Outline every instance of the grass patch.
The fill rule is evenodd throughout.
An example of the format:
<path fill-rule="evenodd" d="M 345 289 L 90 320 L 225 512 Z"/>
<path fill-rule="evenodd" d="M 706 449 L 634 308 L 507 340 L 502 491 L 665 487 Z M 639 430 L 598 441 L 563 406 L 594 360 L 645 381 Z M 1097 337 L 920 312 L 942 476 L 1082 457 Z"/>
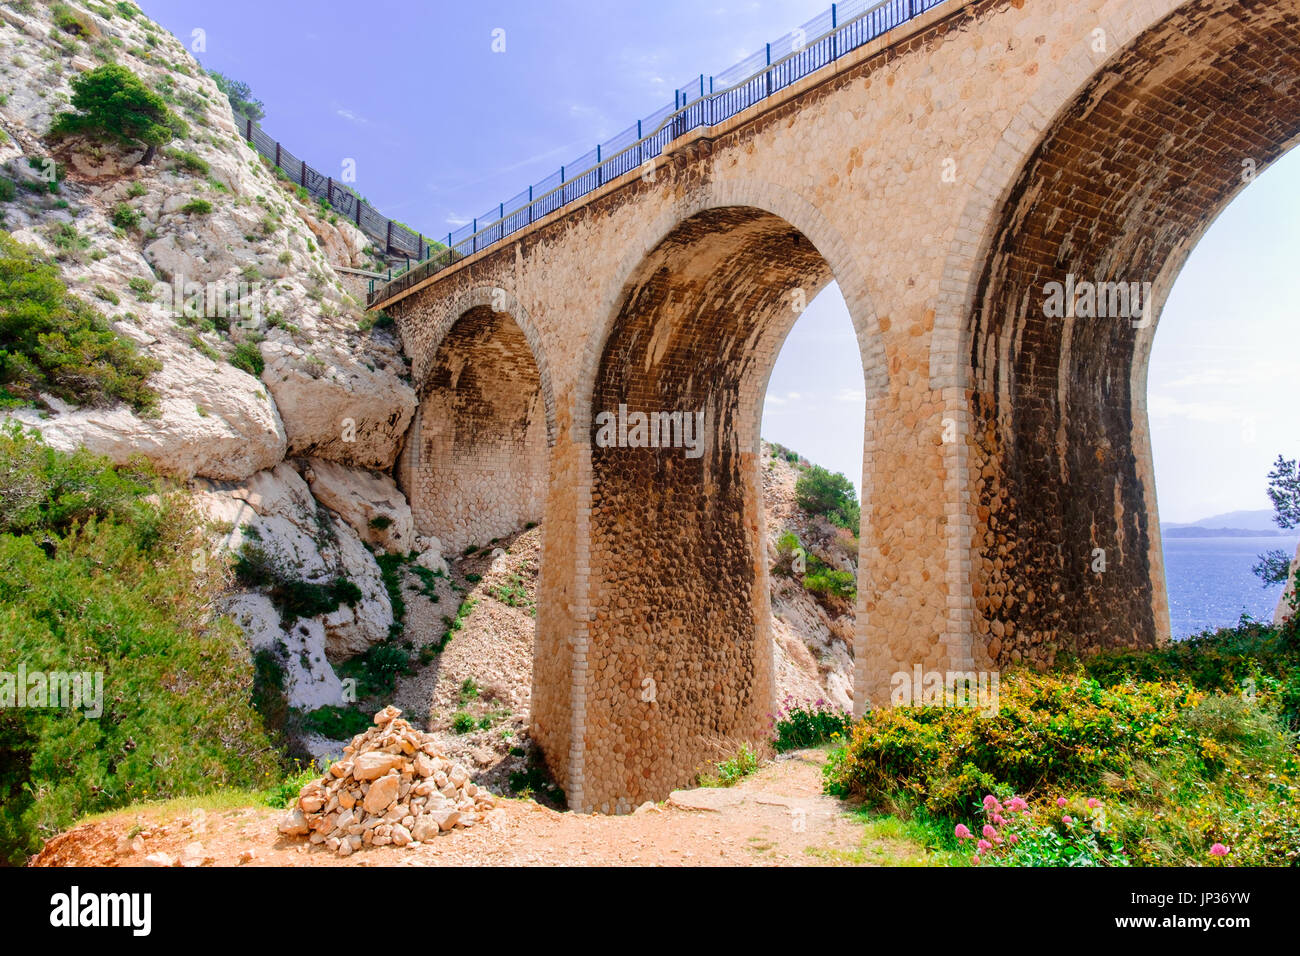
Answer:
<path fill-rule="evenodd" d="M 713 772 L 699 775 L 699 785 L 703 787 L 731 787 L 759 769 L 759 758 L 750 744 L 744 743 L 734 756 L 717 764 Z"/>

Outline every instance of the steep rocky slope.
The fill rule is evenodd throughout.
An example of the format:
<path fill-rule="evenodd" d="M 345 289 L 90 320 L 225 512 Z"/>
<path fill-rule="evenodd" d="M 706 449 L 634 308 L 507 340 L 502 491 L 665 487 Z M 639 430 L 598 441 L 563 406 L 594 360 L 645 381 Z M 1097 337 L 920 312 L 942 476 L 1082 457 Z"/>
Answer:
<path fill-rule="evenodd" d="M 343 701 L 331 665 L 387 637 L 394 615 L 371 547 L 408 551 L 435 543 L 414 541 L 407 502 L 387 475 L 416 404 L 397 339 L 365 316 L 334 266 L 365 267 L 374 257 L 363 234 L 300 196 L 241 139 L 226 98 L 179 41 L 127 4 L 11 2 L 0 5 L 0 174 L 14 186 L 0 204 L 3 227 L 17 240 L 56 259 L 68 288 L 107 317 L 113 330 L 162 364 L 148 382 L 159 395 L 157 414 L 136 413 L 124 405 L 79 408 L 45 395 L 40 407 L 8 409 L 4 417 L 36 428 L 57 448 L 84 446 L 122 463 L 141 454 L 162 473 L 189 482 L 219 528 L 213 552 L 255 544 L 262 570 L 284 589 L 331 586 L 342 596 L 333 609 L 298 616 L 274 605 L 275 587 L 235 588 L 228 604 L 256 647 L 272 650 L 284 670 L 291 705 L 306 708 Z M 55 114 L 69 109 L 73 78 L 106 62 L 123 65 L 166 101 L 189 128 L 143 165 L 144 151 L 78 137 L 54 139 L 47 135 Z"/>

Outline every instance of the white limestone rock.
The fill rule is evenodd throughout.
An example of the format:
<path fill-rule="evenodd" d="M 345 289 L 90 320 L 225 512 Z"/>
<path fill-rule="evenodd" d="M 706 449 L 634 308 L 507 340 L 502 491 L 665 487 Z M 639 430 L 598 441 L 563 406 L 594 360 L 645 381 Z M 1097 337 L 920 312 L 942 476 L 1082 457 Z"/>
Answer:
<path fill-rule="evenodd" d="M 371 367 L 345 351 L 316 347 L 310 354 L 295 345 L 268 339 L 263 349 L 267 362 L 262 378 L 272 394 L 285 425 L 289 455 L 322 458 L 358 466 L 386 470 L 392 466 L 417 404 L 414 390 L 383 368 Z"/>
<path fill-rule="evenodd" d="M 306 464 L 305 475 L 315 498 L 346 521 L 363 541 L 392 552 L 405 554 L 414 548 L 414 537 L 411 511 L 405 497 L 389 475 L 352 468 L 325 459 L 312 459 Z"/>
<path fill-rule="evenodd" d="M 1285 589 L 1280 597 L 1274 613 L 1273 620 L 1274 625 L 1280 627 L 1295 613 L 1291 606 L 1291 600 L 1294 593 L 1294 585 L 1297 572 L 1300 568 L 1300 545 L 1298 545 L 1296 554 L 1289 567 L 1288 580 Z"/>
<path fill-rule="evenodd" d="M 258 380 L 226 363 L 216 363 L 187 345 L 165 352 L 163 368 L 150 379 L 160 395 L 159 415 L 142 418 L 123 405 L 106 408 L 82 408 L 47 417 L 34 409 L 16 410 L 5 416 L 38 428 L 52 447 L 70 451 L 83 446 L 120 464 L 139 454 L 148 459 L 160 472 L 184 479 L 198 476 L 220 480 L 241 480 L 282 460 L 286 445 L 284 426 Z"/>
<path fill-rule="evenodd" d="M 300 693 L 307 699 L 336 703 L 335 693 L 342 690 L 319 669 L 314 655 L 322 649 L 326 660 L 333 665 L 365 651 L 373 644 L 386 638 L 393 619 L 391 604 L 375 559 L 347 523 L 319 507 L 306 483 L 287 462 L 239 483 L 219 485 L 208 482 L 196 482 L 195 500 L 212 521 L 226 524 L 223 545 L 236 552 L 247 542 L 263 550 L 285 575 L 314 583 L 327 583 L 342 576 L 360 588 L 361 597 L 353 607 L 342 603 L 335 612 L 297 621 L 281 641 L 296 655 L 305 650 L 312 664 L 302 666 Z M 250 636 L 266 634 L 265 623 L 251 627 Z M 265 608 L 257 620 L 265 621 Z"/>

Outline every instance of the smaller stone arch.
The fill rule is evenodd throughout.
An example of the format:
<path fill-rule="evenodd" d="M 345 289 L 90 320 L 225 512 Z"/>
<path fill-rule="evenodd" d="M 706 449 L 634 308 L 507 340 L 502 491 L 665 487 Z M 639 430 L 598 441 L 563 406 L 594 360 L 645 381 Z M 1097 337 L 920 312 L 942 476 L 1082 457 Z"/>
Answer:
<path fill-rule="evenodd" d="M 479 285 L 453 300 L 435 322 L 417 370 L 418 405 L 399 463 L 398 478 L 409 499 L 418 532 L 437 537 L 445 550 L 456 551 L 470 545 L 480 545 L 542 520 L 548 482 L 548 458 L 555 439 L 555 402 L 549 367 L 535 324 L 508 289 Z"/>

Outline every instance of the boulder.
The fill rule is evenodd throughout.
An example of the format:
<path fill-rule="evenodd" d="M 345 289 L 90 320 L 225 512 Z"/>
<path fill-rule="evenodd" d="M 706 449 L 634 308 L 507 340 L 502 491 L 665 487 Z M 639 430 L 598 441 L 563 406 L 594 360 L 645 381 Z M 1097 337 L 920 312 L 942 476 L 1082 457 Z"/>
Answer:
<path fill-rule="evenodd" d="M 342 349 L 319 349 L 311 354 L 281 341 L 268 340 L 262 347 L 267 362 L 262 378 L 273 397 L 284 424 L 288 445 L 287 455 L 320 458 L 363 467 L 384 470 L 391 468 L 417 404 L 414 390 L 385 370 L 370 367 Z"/>
<path fill-rule="evenodd" d="M 389 551 L 404 554 L 414 548 L 412 514 L 405 497 L 389 475 L 353 468 L 323 459 L 312 459 L 307 464 L 305 475 L 315 498 L 346 521 L 363 541 Z"/>

